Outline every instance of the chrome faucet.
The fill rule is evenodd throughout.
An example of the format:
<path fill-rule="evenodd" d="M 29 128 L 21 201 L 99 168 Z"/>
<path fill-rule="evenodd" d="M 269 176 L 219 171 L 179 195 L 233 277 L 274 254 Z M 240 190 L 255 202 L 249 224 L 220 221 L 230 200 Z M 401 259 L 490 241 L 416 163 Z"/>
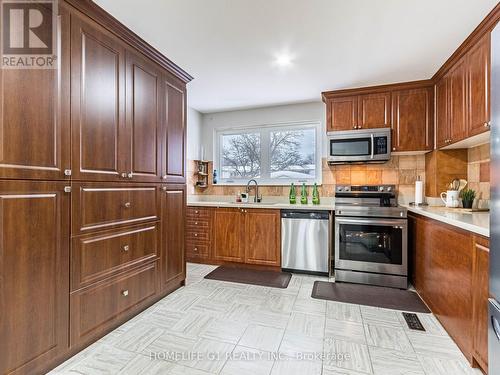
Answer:
<path fill-rule="evenodd" d="M 258 184 L 256 180 L 254 179 L 252 179 L 248 181 L 246 188 L 246 192 L 249 193 L 250 189 L 250 185 L 253 181 L 255 184 L 255 188 L 254 203 L 260 202 L 261 201 L 261 197 L 259 197 L 258 190 Z"/>

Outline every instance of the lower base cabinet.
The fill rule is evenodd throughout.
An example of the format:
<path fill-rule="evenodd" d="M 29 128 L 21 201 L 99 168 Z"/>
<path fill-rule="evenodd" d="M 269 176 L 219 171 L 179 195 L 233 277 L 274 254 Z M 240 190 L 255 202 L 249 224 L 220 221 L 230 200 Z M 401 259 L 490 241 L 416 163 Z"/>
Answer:
<path fill-rule="evenodd" d="M 32 374 L 41 373 L 52 360 L 68 350 L 69 304 L 69 234 L 70 194 L 64 191 L 65 182 L 0 181 L 0 374 Z"/>
<path fill-rule="evenodd" d="M 410 239 L 410 248 L 412 252 L 412 271 L 413 283 L 418 293 L 436 316 L 470 362 L 474 365 L 478 365 L 485 370 L 487 366 L 487 311 L 488 289 L 488 239 L 478 236 L 466 231 L 417 215 L 409 215 L 411 232 Z"/>
<path fill-rule="evenodd" d="M 276 268 L 281 267 L 281 243 L 280 210 L 266 209 L 220 208 L 197 207 L 187 207 L 186 253 L 188 261 L 217 264 L 234 264 Z"/>

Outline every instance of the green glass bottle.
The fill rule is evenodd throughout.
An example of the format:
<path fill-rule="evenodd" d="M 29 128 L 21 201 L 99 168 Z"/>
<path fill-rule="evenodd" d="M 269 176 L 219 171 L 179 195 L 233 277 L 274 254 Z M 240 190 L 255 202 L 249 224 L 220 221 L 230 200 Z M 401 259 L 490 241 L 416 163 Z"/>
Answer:
<path fill-rule="evenodd" d="M 301 204 L 306 204 L 308 203 L 307 192 L 306 186 L 304 182 L 302 185 L 301 194 Z"/>
<path fill-rule="evenodd" d="M 293 183 L 291 183 L 289 194 L 289 203 L 292 204 L 296 204 L 296 194 L 295 187 Z"/>
<path fill-rule="evenodd" d="M 318 184 L 314 183 L 314 186 L 312 194 L 312 204 L 315 205 L 319 205 L 320 203 L 320 199 L 318 190 L 317 185 Z"/>

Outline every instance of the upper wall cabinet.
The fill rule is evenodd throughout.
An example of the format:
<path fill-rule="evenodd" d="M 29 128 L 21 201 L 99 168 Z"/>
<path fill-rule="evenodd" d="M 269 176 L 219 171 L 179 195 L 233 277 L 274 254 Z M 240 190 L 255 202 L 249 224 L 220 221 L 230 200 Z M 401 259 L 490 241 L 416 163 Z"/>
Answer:
<path fill-rule="evenodd" d="M 115 181 L 124 180 L 128 173 L 126 156 L 128 153 L 125 117 L 125 50 L 119 39 L 98 25 L 89 20 L 84 20 L 75 14 L 72 18 L 71 41 L 72 87 L 72 151 L 73 175 L 75 179 L 94 180 L 108 180 Z"/>
<path fill-rule="evenodd" d="M 467 68 L 468 94 L 468 100 L 467 104 L 468 114 L 468 135 L 472 136 L 483 132 L 489 130 L 490 126 L 490 36 L 488 32 L 469 52 L 467 56 Z"/>
<path fill-rule="evenodd" d="M 71 168 L 70 161 L 69 100 L 70 81 L 69 40 L 69 14 L 61 4 L 57 21 L 58 31 L 57 36 L 58 40 L 56 53 L 58 66 L 54 69 L 0 69 L 0 178 L 58 180 L 69 179 L 65 172 Z"/>
<path fill-rule="evenodd" d="M 332 131 L 383 128 L 392 128 L 392 151 L 404 152 L 432 150 L 434 133 L 433 108 L 433 94 L 431 81 L 422 81 L 357 89 L 327 92 L 323 93 L 323 100 L 326 104 L 327 110 L 327 130 Z"/>
<path fill-rule="evenodd" d="M 447 146 L 454 143 L 489 130 L 490 126 L 490 37 L 488 32 L 484 37 L 477 42 L 467 53 L 452 66 L 446 74 L 437 81 L 435 86 L 436 104 L 436 144 L 438 148 Z"/>
<path fill-rule="evenodd" d="M 165 75 L 163 83 L 163 88 L 165 93 L 164 102 L 164 124 L 161 137 L 163 142 L 162 163 L 162 180 L 168 183 L 185 183 L 185 147 L 186 127 L 185 120 L 186 116 L 185 97 L 185 86 L 181 84 L 174 79 L 169 75 Z"/>
<path fill-rule="evenodd" d="M 434 137 L 433 124 L 433 96 L 432 87 L 425 87 L 425 88 L 395 91 L 392 94 L 392 111 L 393 115 L 392 126 L 392 151 L 402 152 L 405 151 L 429 151 L 433 149 L 433 141 Z"/>
<path fill-rule="evenodd" d="M 390 127 L 390 111 L 391 99 L 390 92 L 384 92 L 382 93 L 370 93 L 370 94 L 335 97 L 327 100 L 327 131 L 333 131 Z"/>

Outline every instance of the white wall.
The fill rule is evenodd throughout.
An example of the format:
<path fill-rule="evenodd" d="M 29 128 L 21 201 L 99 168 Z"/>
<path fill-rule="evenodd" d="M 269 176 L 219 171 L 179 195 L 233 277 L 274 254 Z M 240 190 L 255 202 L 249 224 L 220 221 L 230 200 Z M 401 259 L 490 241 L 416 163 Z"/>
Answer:
<path fill-rule="evenodd" d="M 186 152 L 188 160 L 195 160 L 200 158 L 200 150 L 202 122 L 202 114 L 194 109 L 189 107 L 188 106 L 187 113 L 187 141 Z"/>
<path fill-rule="evenodd" d="M 233 111 L 203 114 L 202 118 L 201 139 L 201 143 L 205 150 L 205 158 L 209 160 L 213 160 L 213 147 L 214 129 L 220 129 L 251 126 L 262 126 L 285 122 L 306 121 L 320 121 L 322 128 L 320 133 L 323 137 L 322 155 L 326 154 L 327 147 L 324 135 L 326 134 L 326 111 L 324 103 L 320 102 L 305 103 L 267 107 Z"/>

